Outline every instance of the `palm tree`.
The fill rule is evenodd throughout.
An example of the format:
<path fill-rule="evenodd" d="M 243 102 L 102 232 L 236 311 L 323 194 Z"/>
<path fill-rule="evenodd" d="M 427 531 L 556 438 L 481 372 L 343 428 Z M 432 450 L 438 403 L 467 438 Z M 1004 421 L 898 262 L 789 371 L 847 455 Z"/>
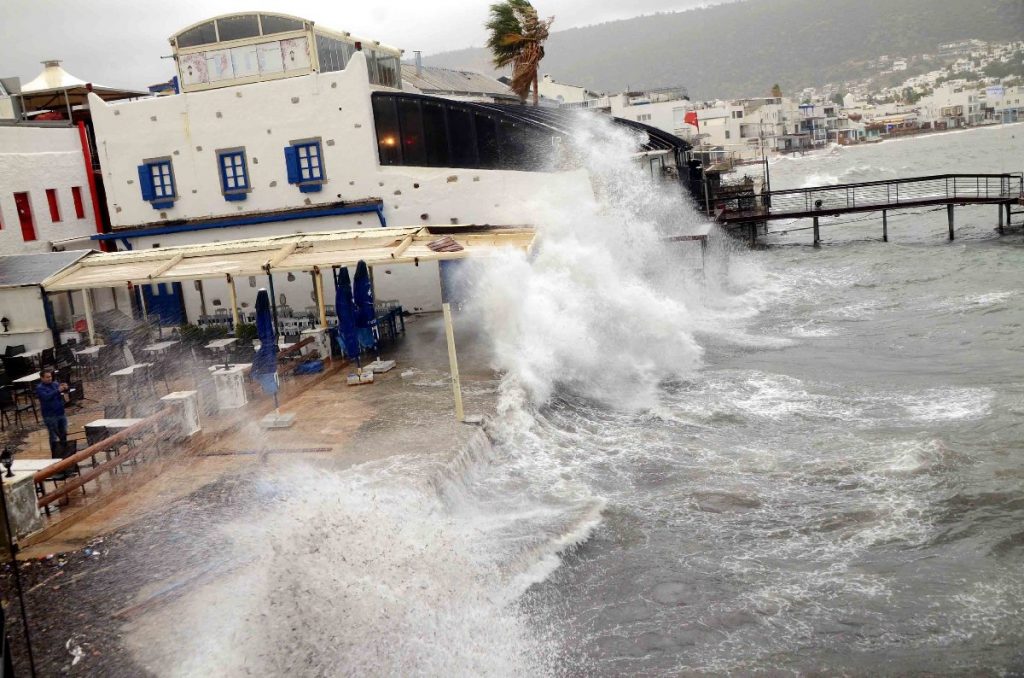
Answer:
<path fill-rule="evenodd" d="M 493 57 L 493 62 L 497 68 L 512 66 L 512 78 L 510 87 L 524 102 L 532 85 L 534 106 L 538 105 L 538 75 L 539 65 L 545 54 L 543 44 L 549 36 L 549 29 L 554 19 L 540 20 L 536 11 L 529 0 L 505 0 L 490 6 L 490 18 L 485 27 L 490 33 L 487 43 Z"/>

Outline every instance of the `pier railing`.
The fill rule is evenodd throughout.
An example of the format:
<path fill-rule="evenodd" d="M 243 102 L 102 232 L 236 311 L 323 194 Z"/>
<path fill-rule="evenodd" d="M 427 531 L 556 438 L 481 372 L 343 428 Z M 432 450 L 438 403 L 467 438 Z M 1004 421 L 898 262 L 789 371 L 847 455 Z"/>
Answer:
<path fill-rule="evenodd" d="M 786 215 L 809 215 L 815 213 L 862 211 L 910 206 L 922 204 L 937 204 L 963 201 L 967 203 L 1006 201 L 1024 195 L 1024 173 L 1004 173 L 1000 174 L 950 174 L 772 191 L 761 194 L 761 205 L 775 217 Z"/>

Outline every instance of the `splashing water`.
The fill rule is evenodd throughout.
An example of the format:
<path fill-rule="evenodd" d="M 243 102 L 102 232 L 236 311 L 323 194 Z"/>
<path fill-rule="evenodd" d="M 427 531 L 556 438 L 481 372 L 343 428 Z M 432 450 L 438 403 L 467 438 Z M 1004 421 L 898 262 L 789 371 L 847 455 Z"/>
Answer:
<path fill-rule="evenodd" d="M 654 182 L 630 156 L 637 139 L 594 116 L 582 118 L 574 148 L 593 180 L 594 194 L 525 196 L 524 207 L 540 230 L 541 244 L 533 259 L 511 251 L 471 269 L 473 300 L 462 317 L 480 323 L 492 343 L 492 362 L 503 374 L 498 390 L 500 416 L 490 431 L 501 446 L 479 439 L 449 465 L 408 454 L 338 472 L 299 466 L 274 478 L 271 509 L 258 520 L 231 524 L 222 529 L 227 555 L 215 584 L 205 585 L 131 631 L 138 654 L 166 675 L 332 674 L 551 675 L 564 671 L 560 634 L 538 610 L 524 605 L 523 593 L 558 569 L 563 555 L 587 540 L 600 522 L 605 502 L 593 488 L 570 474 L 574 463 L 585 463 L 586 443 L 537 410 L 565 390 L 613 407 L 634 410 L 657 405 L 659 383 L 691 377 L 702 363 L 697 334 L 722 332 L 723 322 L 750 318 L 753 303 L 729 292 L 758 276 L 740 257 L 700 278 L 697 244 L 668 244 L 663 236 L 697 231 L 700 219 L 679 192 Z M 540 453 L 549 440 L 562 440 L 569 457 Z M 185 649 L 153 638 L 184 639 Z"/>

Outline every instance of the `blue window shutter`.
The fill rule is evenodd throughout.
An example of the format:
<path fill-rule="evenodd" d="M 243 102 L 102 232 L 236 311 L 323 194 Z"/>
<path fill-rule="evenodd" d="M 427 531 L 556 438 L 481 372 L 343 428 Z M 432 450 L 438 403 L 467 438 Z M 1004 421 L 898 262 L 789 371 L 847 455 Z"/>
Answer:
<path fill-rule="evenodd" d="M 300 182 L 301 178 L 297 150 L 294 146 L 289 146 L 284 149 L 287 170 L 288 182 L 294 184 Z"/>
<path fill-rule="evenodd" d="M 144 164 L 138 166 L 139 181 L 142 197 L 145 201 L 151 201 L 155 198 L 155 194 L 151 175 L 149 165 Z"/>
<path fill-rule="evenodd" d="M 322 184 L 318 183 L 314 184 L 308 184 L 300 185 L 299 190 L 303 193 L 322 192 Z"/>

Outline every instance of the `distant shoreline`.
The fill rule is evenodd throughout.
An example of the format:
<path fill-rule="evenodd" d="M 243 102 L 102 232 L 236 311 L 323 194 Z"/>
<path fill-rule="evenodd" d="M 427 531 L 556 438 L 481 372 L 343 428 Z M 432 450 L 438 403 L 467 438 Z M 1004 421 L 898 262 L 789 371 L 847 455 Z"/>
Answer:
<path fill-rule="evenodd" d="M 865 142 L 843 145 L 832 143 L 824 147 L 796 153 L 778 153 L 773 156 L 769 156 L 769 165 L 784 159 L 797 159 L 819 157 L 833 152 L 838 149 L 843 150 L 852 148 L 871 147 L 890 142 L 895 142 L 911 140 L 919 138 L 947 134 L 970 133 L 984 130 L 999 129 L 1020 125 L 1024 125 L 1024 121 L 1015 122 L 939 130 L 924 130 L 918 133 L 902 135 L 894 137 L 883 138 L 876 142 Z M 745 164 L 760 164 L 760 160 Z"/>

